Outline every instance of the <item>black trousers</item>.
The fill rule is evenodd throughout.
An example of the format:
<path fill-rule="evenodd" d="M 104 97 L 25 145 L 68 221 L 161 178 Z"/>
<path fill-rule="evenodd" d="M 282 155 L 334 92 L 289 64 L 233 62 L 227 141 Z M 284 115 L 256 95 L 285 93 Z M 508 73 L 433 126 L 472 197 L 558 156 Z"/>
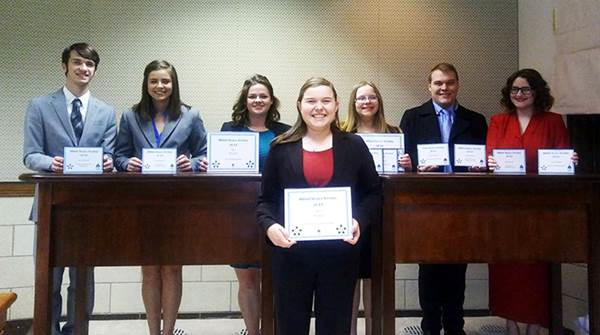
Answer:
<path fill-rule="evenodd" d="M 288 249 L 274 247 L 272 252 L 273 284 L 275 303 L 275 316 L 277 333 L 285 335 L 309 335 L 310 320 L 314 297 L 315 325 L 315 335 L 347 335 L 350 331 L 352 312 L 352 304 L 354 289 L 358 273 L 359 255 L 359 248 L 342 241 L 317 241 L 315 242 L 300 242 Z"/>
<path fill-rule="evenodd" d="M 453 335 L 464 334 L 463 328 L 464 324 L 464 313 L 463 309 L 465 285 L 465 279 L 467 264 L 419 264 L 419 299 L 423 315 L 421 326 L 425 334 L 438 335 L 443 325 L 444 333 Z"/>

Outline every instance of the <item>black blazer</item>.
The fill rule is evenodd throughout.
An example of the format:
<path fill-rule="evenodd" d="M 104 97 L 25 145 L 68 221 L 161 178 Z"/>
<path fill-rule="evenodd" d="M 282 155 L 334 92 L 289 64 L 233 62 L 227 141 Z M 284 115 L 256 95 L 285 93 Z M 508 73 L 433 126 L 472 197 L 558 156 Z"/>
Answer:
<path fill-rule="evenodd" d="M 378 222 L 380 216 L 382 191 L 379 176 L 375 169 L 373 159 L 364 141 L 357 135 L 334 130 L 333 135 L 333 154 L 334 170 L 332 179 L 325 187 L 352 187 L 353 216 L 358 222 L 362 232 L 371 224 Z M 304 177 L 303 165 L 302 140 L 294 142 L 279 144 L 271 148 L 262 176 L 261 194 L 258 201 L 257 210 L 257 223 L 266 231 L 271 225 L 278 223 L 285 227 L 283 207 L 284 193 L 284 188 L 310 188 Z"/>
<path fill-rule="evenodd" d="M 288 130 L 290 127 L 289 125 L 279 122 L 273 122 L 273 123 L 266 125 L 268 129 L 273 131 L 275 134 L 277 136 Z M 230 122 L 224 122 L 221 128 L 221 131 L 244 131 L 246 126 L 244 125 L 237 124 L 232 121 L 228 121 Z"/>
<path fill-rule="evenodd" d="M 400 127 L 404 133 L 405 145 L 405 149 L 412 159 L 414 168 L 418 165 L 417 148 L 417 144 L 428 144 L 441 143 L 441 134 L 436 113 L 431 99 L 422 105 L 405 111 L 400 123 Z M 465 167 L 454 167 L 454 144 L 486 144 L 487 124 L 484 116 L 459 105 L 455 112 L 454 120 L 449 138 L 450 159 L 452 166 L 454 172 L 464 172 L 469 169 Z"/>

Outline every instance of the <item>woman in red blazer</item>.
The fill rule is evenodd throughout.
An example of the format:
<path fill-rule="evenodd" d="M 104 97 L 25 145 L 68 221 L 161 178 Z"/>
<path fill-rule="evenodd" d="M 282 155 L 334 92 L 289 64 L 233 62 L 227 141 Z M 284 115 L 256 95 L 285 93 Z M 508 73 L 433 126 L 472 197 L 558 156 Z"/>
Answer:
<path fill-rule="evenodd" d="M 554 99 L 546 82 L 535 69 L 523 69 L 511 74 L 502 90 L 501 103 L 505 111 L 492 116 L 487 135 L 488 168 L 493 171 L 498 164 L 491 154 L 493 149 L 526 149 L 526 172 L 537 172 L 537 149 L 561 149 L 570 147 L 569 135 L 560 115 L 550 112 Z M 549 268 L 547 264 L 490 264 L 489 271 L 490 292 L 489 293 L 490 309 L 493 314 L 507 319 L 507 335 L 519 335 L 518 322 L 527 323 L 526 335 L 538 335 L 542 327 L 549 327 Z M 577 165 L 577 153 L 572 158 Z"/>

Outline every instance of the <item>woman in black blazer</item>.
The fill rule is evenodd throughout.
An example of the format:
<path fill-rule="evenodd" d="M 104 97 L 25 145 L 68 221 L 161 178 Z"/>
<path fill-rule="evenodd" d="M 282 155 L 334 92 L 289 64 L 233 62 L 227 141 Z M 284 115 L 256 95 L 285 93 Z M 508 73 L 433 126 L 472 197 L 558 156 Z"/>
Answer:
<path fill-rule="evenodd" d="M 257 208 L 258 223 L 265 231 L 272 248 L 273 277 L 277 333 L 289 335 L 305 335 L 309 333 L 310 317 L 314 299 L 317 335 L 347 335 L 350 330 L 354 286 L 358 275 L 359 249 L 355 246 L 360 237 L 360 231 L 379 219 L 381 207 L 381 185 L 372 158 L 363 140 L 355 134 L 341 132 L 338 128 L 338 113 L 339 104 L 334 86 L 324 78 L 310 78 L 302 87 L 297 101 L 298 117 L 292 129 L 275 139 L 264 169 L 262 179 L 262 189 Z M 284 188 L 308 188 L 312 187 L 350 187 L 352 192 L 352 212 L 353 220 L 352 237 L 342 240 L 308 241 L 295 242 L 286 232 L 284 219 Z"/>
<path fill-rule="evenodd" d="M 271 141 L 276 137 L 289 129 L 289 125 L 279 122 L 280 116 L 278 109 L 280 103 L 273 93 L 273 88 L 267 77 L 259 74 L 255 74 L 244 82 L 236 102 L 233 107 L 232 121 L 223 123 L 221 131 L 257 132 L 259 136 L 259 170 L 262 171 L 270 148 Z M 239 332 L 240 335 L 259 335 L 260 322 L 260 264 L 232 264 L 239 284 L 238 293 L 238 303 L 246 328 Z"/>

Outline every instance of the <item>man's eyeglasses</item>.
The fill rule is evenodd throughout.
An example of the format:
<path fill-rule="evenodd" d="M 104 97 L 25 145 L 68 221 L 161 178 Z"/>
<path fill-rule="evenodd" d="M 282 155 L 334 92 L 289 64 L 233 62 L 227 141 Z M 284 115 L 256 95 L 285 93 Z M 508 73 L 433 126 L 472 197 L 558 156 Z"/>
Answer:
<path fill-rule="evenodd" d="M 374 101 L 372 102 L 378 101 L 378 99 L 376 95 L 373 95 L 369 96 L 359 96 L 355 98 L 355 102 L 362 103 L 366 103 L 370 101 Z"/>
<path fill-rule="evenodd" d="M 530 96 L 533 92 L 532 88 L 530 87 L 524 86 L 526 87 L 519 87 L 513 86 L 512 88 L 511 86 L 510 93 L 512 95 L 516 95 L 520 92 L 525 96 Z"/>

